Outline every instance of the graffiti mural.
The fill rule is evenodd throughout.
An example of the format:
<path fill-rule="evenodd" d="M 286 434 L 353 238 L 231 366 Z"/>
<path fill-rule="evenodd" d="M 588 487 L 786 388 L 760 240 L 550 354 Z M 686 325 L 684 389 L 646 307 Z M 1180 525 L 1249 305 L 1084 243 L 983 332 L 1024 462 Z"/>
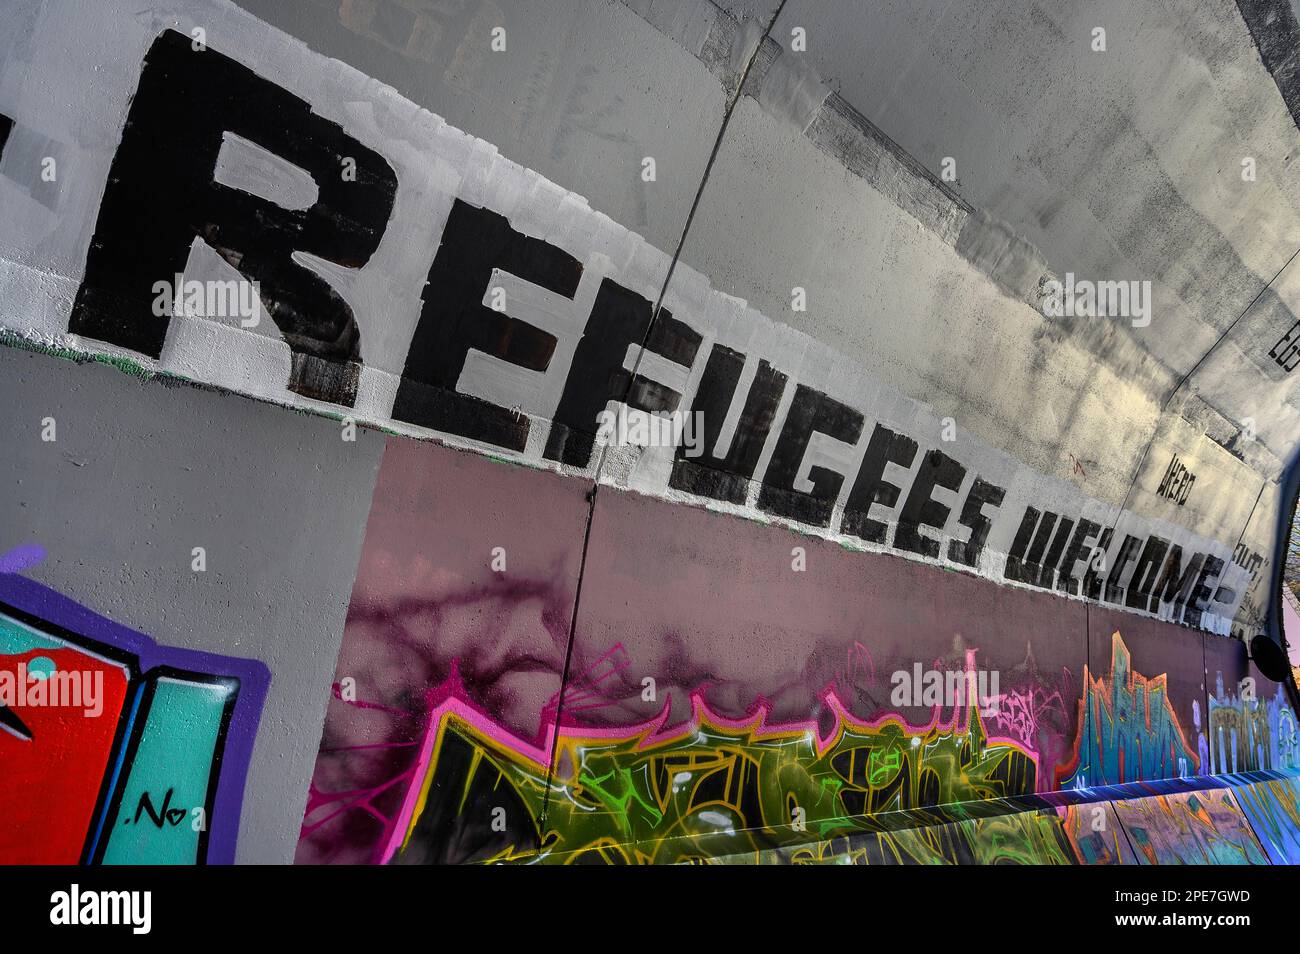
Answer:
<path fill-rule="evenodd" d="M 1012 639 L 997 693 L 1011 701 L 986 716 L 967 704 L 892 705 L 891 670 L 913 671 L 920 633 L 897 629 L 896 641 L 849 623 L 790 631 L 790 614 L 752 606 L 790 653 L 770 675 L 757 666 L 778 658 L 734 646 L 721 608 L 717 626 L 684 637 L 683 622 L 713 620 L 688 601 L 698 583 L 688 575 L 657 583 L 609 549 L 627 522 L 654 529 L 656 550 L 687 538 L 680 508 L 626 494 L 598 513 L 588 556 L 593 582 L 563 679 L 581 537 L 574 533 L 586 504 L 564 479 L 533 471 L 517 471 L 444 449 L 391 439 L 381 467 L 299 845 L 298 861 L 396 862 L 488 860 L 564 860 L 592 856 L 631 861 L 689 860 L 871 830 L 874 818 L 902 811 L 1025 795 L 1050 787 L 1051 769 L 1069 747 L 1071 707 L 1061 704 L 1067 684 L 1050 677 L 1071 647 L 1082 653 L 1083 639 Z M 982 629 L 968 642 L 939 627 L 924 635 L 924 669 L 974 676 L 992 665 Z M 717 586 L 732 586 L 723 552 L 763 552 L 749 536 L 773 531 L 715 516 L 722 523 L 708 541 L 720 551 L 696 556 L 717 570 Z M 883 574 L 872 589 L 858 588 L 863 621 L 879 615 L 903 583 Z M 1043 616 L 1036 596 L 1020 595 L 1007 620 Z M 478 511 L 444 490 L 474 486 Z M 548 528 L 519 542 L 515 528 L 525 520 Z M 789 606 L 790 596 L 772 584 L 766 598 Z M 501 541 L 505 570 L 494 572 L 492 552 Z M 881 558 L 882 569 L 905 574 L 916 570 Z M 838 573 L 817 584 L 843 593 Z M 832 547 L 842 573 L 853 558 Z"/>
<path fill-rule="evenodd" d="M 1040 596 L 1002 591 L 984 623 L 959 635 L 947 626 L 983 594 L 954 592 L 921 629 L 898 593 L 927 591 L 917 568 L 882 559 L 871 586 L 846 587 L 855 558 L 833 548 L 808 554 L 824 564 L 815 582 L 784 570 L 750 583 L 745 562 L 728 564 L 727 554 L 763 555 L 771 530 L 717 516 L 713 534 L 690 534 L 679 507 L 621 494 L 599 504 L 589 548 L 588 589 L 564 676 L 578 538 L 566 536 L 560 516 L 582 506 L 554 476 L 524 471 L 504 480 L 501 468 L 446 450 L 392 439 L 381 469 L 298 850 L 298 860 L 407 864 L 464 862 L 631 863 L 710 861 L 915 863 L 1014 860 L 1048 863 L 1111 863 L 1126 860 L 1118 826 L 1099 806 L 1064 805 L 1027 814 L 1012 801 L 1051 792 L 1079 737 L 1080 680 L 1068 663 L 1083 656 L 1083 612 Z M 997 686 L 994 700 L 895 704 L 891 674 L 917 669 L 966 675 L 968 685 Z M 638 527 L 660 553 L 692 540 L 692 562 L 665 581 L 650 580 L 617 547 L 629 526 Z M 492 570 L 493 543 L 524 518 L 524 500 L 545 501 L 558 533 L 530 536 L 531 551 L 505 546 L 506 571 Z M 751 596 L 748 623 L 731 608 L 717 616 L 688 601 L 707 565 L 716 584 Z M 811 585 L 811 605 L 834 607 L 834 626 L 782 614 Z M 439 488 L 474 485 L 492 522 L 476 519 Z M 999 811 L 972 818 L 959 806 L 1005 804 Z M 1049 614 L 1062 614 L 1050 640 L 1038 632 Z M 746 644 L 732 642 L 735 626 L 752 627 Z M 770 639 L 785 655 L 755 651 Z"/>
<path fill-rule="evenodd" d="M 0 795 L 0 864 L 222 864 L 233 863 L 246 771 L 270 674 L 261 662 L 157 646 L 150 638 L 118 625 L 28 579 L 0 573 L 0 764 L 6 769 L 6 785 Z"/>
<path fill-rule="evenodd" d="M 544 748 L 508 736 L 465 700 L 462 688 L 453 684 L 439 690 L 419 756 L 416 774 L 381 860 L 418 861 L 513 860 L 530 855 L 558 855 L 575 861 L 592 852 L 624 862 L 663 863 L 733 853 L 740 844 L 756 850 L 779 833 L 810 831 L 820 838 L 853 830 L 860 816 L 1034 792 L 1037 772 L 1034 756 L 1011 742 L 989 738 L 976 707 L 958 706 L 948 721 L 915 728 L 893 718 L 870 724 L 855 720 L 831 690 L 823 698 L 833 726 L 825 736 L 817 724 L 771 724 L 761 700 L 750 717 L 733 721 L 710 711 L 701 698 L 694 698 L 695 716 L 686 724 L 666 731 L 667 709 L 656 721 L 615 731 L 589 732 L 547 726 Z M 484 844 L 469 858 L 448 858 L 440 851 L 448 828 L 482 832 Z"/>
<path fill-rule="evenodd" d="M 1140 864 L 1268 864 L 1267 859 L 1230 789 L 1212 789 L 1118 801 L 1114 803 L 1117 814 L 1129 836 Z"/>
<path fill-rule="evenodd" d="M 539 728 L 561 703 L 566 644 L 572 617 L 586 507 L 581 486 L 556 475 L 512 467 L 427 444 L 393 438 L 388 441 L 376 485 L 296 855 L 298 862 L 363 863 L 381 861 L 410 790 L 424 781 L 417 766 L 437 687 L 458 683 L 479 712 L 489 713 L 498 733 L 540 746 Z M 597 665 L 575 664 L 563 703 L 588 712 L 609 682 L 619 679 L 625 661 L 612 650 Z M 455 846 L 472 840 L 472 833 L 450 832 L 447 852 L 452 858 L 478 849 Z"/>
<path fill-rule="evenodd" d="M 1300 779 L 1286 778 L 1258 782 L 1234 788 L 1233 794 L 1271 861 L 1276 864 L 1300 864 Z"/>
<path fill-rule="evenodd" d="M 830 737 L 821 735 L 816 725 L 769 725 L 761 709 L 745 720 L 721 719 L 696 697 L 694 721 L 665 733 L 662 719 L 619 733 L 547 729 L 535 740 L 514 738 L 468 700 L 463 685 L 456 678 L 430 695 L 428 725 L 413 767 L 349 805 L 349 794 L 316 802 L 372 813 L 371 797 L 389 786 L 405 788 L 405 798 L 391 818 L 373 860 L 400 864 L 485 862 L 811 864 L 1107 864 L 1136 863 L 1113 808 L 1107 801 L 946 821 L 961 803 L 988 803 L 1035 792 L 1034 758 L 1013 742 L 988 739 L 978 709 L 966 706 L 947 721 L 916 729 L 892 718 L 880 724 L 859 724 L 830 691 L 824 701 L 836 717 Z M 890 818 L 929 808 L 924 828 L 888 828 Z"/>
<path fill-rule="evenodd" d="M 872 832 L 714 859 L 719 864 L 916 864 L 1020 864 L 1049 865 L 1134 863 L 1120 826 L 1114 822 L 1114 810 L 1105 802 L 1093 805 L 1008 813 L 923 827 Z M 1088 818 L 1102 817 L 1110 824 L 1091 830 Z"/>
<path fill-rule="evenodd" d="M 1113 804 L 1103 803 L 1077 804 L 1060 807 L 1054 810 L 1059 818 L 1080 864 L 1136 864 L 1131 846 L 1120 824 Z"/>
<path fill-rule="evenodd" d="M 592 516 L 581 598 L 575 598 L 586 501 L 562 476 L 507 468 L 443 448 L 390 438 L 381 466 L 298 846 L 297 861 L 367 863 L 1136 864 L 1139 850 L 1169 855 L 1168 834 L 1137 808 L 1121 816 L 1115 805 L 1160 794 L 1184 807 L 1182 786 L 1209 761 L 1196 742 L 1206 712 L 1202 662 L 1186 651 L 1187 630 L 1093 611 L 1032 592 L 999 588 L 925 567 L 809 541 L 802 557 L 817 573 L 792 571 L 782 531 L 626 493 L 601 494 Z M 897 689 L 924 683 L 918 672 L 966 686 L 966 696 L 943 700 Z M 1212 792 L 1190 814 L 1227 826 Z M 1146 825 L 1141 848 L 1125 834 L 1125 817 Z M 1262 705 L 1259 711 L 1285 725 L 1291 713 Z M 445 488 L 473 488 L 474 508 Z M 730 594 L 722 605 L 698 599 L 715 590 Z M 629 552 L 624 543 L 634 532 L 643 546 Z"/>
<path fill-rule="evenodd" d="M 1083 694 L 1079 701 L 1080 729 L 1073 761 L 1057 769 L 1058 784 L 1064 788 L 1086 788 L 1095 785 L 1184 776 L 1197 773 L 1197 755 L 1183 731 L 1169 695 L 1169 679 L 1164 673 L 1150 678 L 1133 671 L 1130 652 L 1118 630 L 1111 637 L 1110 675 L 1095 675 L 1085 668 Z"/>
<path fill-rule="evenodd" d="M 1300 768 L 1300 738 L 1295 715 L 1280 684 L 1271 686 L 1272 696 L 1267 696 L 1266 682 L 1253 680 L 1231 691 L 1226 689 L 1221 671 L 1216 678 L 1215 690 L 1208 700 L 1208 731 L 1199 733 L 1200 756 L 1209 774 L 1230 774 L 1258 770 L 1286 770 Z"/>

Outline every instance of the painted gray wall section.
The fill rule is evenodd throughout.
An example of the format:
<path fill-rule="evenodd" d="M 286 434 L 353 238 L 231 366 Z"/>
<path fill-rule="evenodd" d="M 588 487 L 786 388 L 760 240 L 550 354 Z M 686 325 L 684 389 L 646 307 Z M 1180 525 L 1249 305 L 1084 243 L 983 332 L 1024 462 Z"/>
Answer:
<path fill-rule="evenodd" d="M 290 863 L 298 837 L 374 482 L 384 445 L 383 435 L 358 429 L 355 442 L 344 442 L 337 422 L 191 386 L 140 381 L 111 368 L 0 347 L 0 403 L 9 409 L 0 425 L 0 524 L 5 548 L 29 542 L 42 545 L 48 556 L 27 575 L 163 644 L 263 660 L 273 674 L 247 778 L 237 852 L 240 863 Z M 191 547 L 206 547 L 207 572 L 191 571 Z M 56 421 L 56 441 L 40 440 L 45 416 Z"/>
<path fill-rule="evenodd" d="M 1112 364 L 1129 366 L 1140 382 L 1158 393 L 1190 369 L 1232 320 L 1244 312 L 1300 246 L 1300 171 L 1294 165 L 1297 130 L 1233 0 L 1173 0 L 1145 5 L 1113 0 L 1083 5 L 1055 0 L 964 5 L 937 0 L 884 0 L 869 7 L 790 0 L 772 34 L 784 42 L 796 25 L 807 31 L 809 68 L 836 79 L 841 95 L 938 177 L 944 156 L 956 159 L 955 193 L 992 223 L 1025 242 L 1049 272 L 1150 278 L 1156 287 L 1153 324 L 1108 336 L 1075 329 L 1075 337 Z M 1260 401 L 1260 416 L 1287 425 L 1260 431 L 1272 454 L 1285 461 L 1300 412 L 1295 386 L 1282 406 Z M 1242 181 L 1241 159 L 1255 159 L 1257 180 Z M 1092 30 L 1106 30 L 1106 51 L 1092 51 Z M 1300 299 L 1282 292 L 1293 312 Z"/>
<path fill-rule="evenodd" d="M 237 5 L 310 47 L 394 88 L 403 97 L 493 145 L 505 157 L 584 197 L 592 206 L 662 250 L 675 248 L 723 117 L 725 94 L 678 45 L 679 38 L 660 34 L 624 5 L 601 0 L 478 0 L 453 4 L 387 4 L 394 9 L 422 9 L 411 30 L 438 39 L 408 50 L 374 24 L 365 4 L 345 5 L 335 0 L 240 0 Z M 719 16 L 710 3 L 660 1 L 683 36 L 702 42 Z M 508 45 L 505 56 L 486 50 L 491 27 L 505 27 Z M 641 181 L 641 160 L 648 155 L 656 158 L 656 182 Z M 760 0 L 772 15 L 779 0 Z"/>

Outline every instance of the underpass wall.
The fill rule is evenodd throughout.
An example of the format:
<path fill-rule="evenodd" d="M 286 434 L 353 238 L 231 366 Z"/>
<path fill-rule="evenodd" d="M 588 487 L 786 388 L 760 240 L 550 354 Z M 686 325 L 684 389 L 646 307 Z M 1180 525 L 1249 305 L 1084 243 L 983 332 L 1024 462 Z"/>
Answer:
<path fill-rule="evenodd" d="M 1055 324 L 955 247 L 954 219 L 971 213 L 936 177 L 908 167 L 908 196 L 850 172 L 764 95 L 743 95 L 742 80 L 757 63 L 774 76 L 770 37 L 709 4 L 676 33 L 624 4 L 471 5 L 426 48 L 348 5 L 314 4 L 315 17 L 205 0 L 85 9 L 29 0 L 6 9 L 0 113 L 12 120 L 0 158 L 0 309 L 10 430 L 3 569 L 41 582 L 83 608 L 74 627 L 40 610 L 53 596 L 15 589 L 13 670 L 52 641 L 123 666 L 125 690 L 152 704 L 147 667 L 94 637 L 90 615 L 122 623 L 159 644 L 221 654 L 202 675 L 237 699 L 250 753 L 225 759 L 236 703 L 214 715 L 212 754 L 187 785 L 112 771 L 168 747 L 166 708 L 142 725 L 125 706 L 77 784 L 76 861 L 108 862 L 129 825 L 154 826 L 121 860 L 182 859 L 286 862 L 646 861 L 917 856 L 992 861 L 981 825 L 1010 826 L 1008 855 L 1024 860 L 1149 860 L 1197 846 L 1140 848 L 1118 837 L 1126 811 L 1144 831 L 1177 814 L 1203 775 L 1300 770 L 1295 718 L 1281 688 L 1250 668 L 1241 642 L 1267 619 L 1280 468 L 1232 445 L 1164 373 L 1139 373 L 1091 347 L 1083 324 Z M 67 726 L 25 738 L 0 732 L 0 757 L 22 765 L 14 798 L 65 788 L 39 750 Z M 602 411 L 683 415 L 683 440 L 601 433 Z M 1268 857 L 1228 791 L 1214 786 L 1220 833 L 1249 861 Z M 206 291 L 257 282 L 253 313 L 215 313 Z M 1114 797 L 1168 799 L 1155 814 L 1111 807 L 1107 786 L 1146 784 Z M 1283 335 L 1289 311 L 1281 304 L 1245 325 Z M 29 839 L 12 834 L 3 854 L 49 861 Z M 88 53 L 70 62 L 43 53 L 74 38 Z M 434 82 L 410 65 L 451 61 Z"/>

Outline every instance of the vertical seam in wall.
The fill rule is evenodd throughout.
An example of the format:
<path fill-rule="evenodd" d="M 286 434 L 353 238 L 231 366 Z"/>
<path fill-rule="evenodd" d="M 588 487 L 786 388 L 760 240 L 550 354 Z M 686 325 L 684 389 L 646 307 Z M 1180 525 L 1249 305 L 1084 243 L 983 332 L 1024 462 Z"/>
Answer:
<path fill-rule="evenodd" d="M 1091 676 L 1092 670 L 1091 647 L 1091 627 L 1090 604 L 1084 601 L 1085 617 L 1085 643 L 1084 666 L 1081 676 L 1083 680 L 1083 697 L 1085 706 L 1091 706 L 1088 680 Z M 1088 751 L 1087 755 L 1094 777 L 1097 773 L 1100 759 L 1100 752 L 1093 750 L 1095 745 L 1094 740 L 1095 733 L 1090 733 L 1087 740 Z M 1079 713 L 1080 723 L 1077 731 L 1082 732 L 1086 722 L 1087 710 Z M 1089 779 L 1090 785 L 1097 784 L 1097 778 Z"/>
<path fill-rule="evenodd" d="M 1107 802 L 1112 808 L 1115 817 L 1115 821 L 1124 837 L 1126 843 L 1133 857 L 1133 861 L 1135 865 L 1140 865 L 1142 856 L 1135 850 L 1132 839 L 1120 815 L 1118 807 L 1118 802 L 1124 799 L 1118 800 L 1111 800 Z"/>
<path fill-rule="evenodd" d="M 728 104 L 678 242 L 644 333 L 623 394 L 623 404 L 629 396 L 648 341 L 658 320 L 664 298 L 685 244 L 694 217 L 735 108 L 739 102 L 752 66 L 788 0 L 781 1 L 741 72 L 734 92 Z M 558 696 L 539 827 L 539 838 L 544 837 L 555 771 L 559 753 L 565 697 L 569 682 L 583 582 L 600 478 L 606 456 L 606 447 L 601 445 L 587 500 L 588 504 L 579 569 Z"/>
<path fill-rule="evenodd" d="M 1208 671 L 1207 634 L 1202 632 L 1202 685 L 1204 706 L 1201 713 L 1202 727 L 1201 733 L 1206 739 L 1206 758 L 1208 762 L 1213 762 L 1211 753 L 1214 740 L 1211 732 L 1209 700 L 1209 686 Z M 1209 774 L 1209 766 L 1201 765 L 1197 774 L 1204 775 Z"/>
<path fill-rule="evenodd" d="M 1264 864 L 1269 865 L 1274 864 L 1262 837 L 1256 829 L 1255 824 L 1244 810 L 1237 795 L 1238 789 L 1252 786 L 1258 782 L 1252 782 L 1247 785 L 1229 785 L 1223 789 L 1227 798 L 1245 822 L 1247 831 L 1254 839 L 1257 847 L 1264 858 Z"/>
<path fill-rule="evenodd" d="M 571 615 L 563 667 L 550 743 L 551 750 L 548 763 L 542 810 L 539 822 L 539 850 L 542 846 L 541 841 L 544 837 L 554 774 L 560 746 L 562 717 L 572 658 L 582 588 L 595 506 L 597 484 L 593 484 L 586 497 L 589 504 L 585 524 L 578 576 L 575 589 L 574 603 Z"/>
<path fill-rule="evenodd" d="M 1234 556 L 1241 545 L 1252 521 L 1255 512 L 1262 497 L 1264 491 L 1268 486 L 1269 482 L 1267 478 L 1262 478 L 1260 489 L 1243 525 L 1237 541 L 1233 549 Z M 1248 647 L 1251 637 L 1243 632 L 1242 642 Z M 1266 606 L 1266 614 L 1264 620 L 1264 631 L 1267 632 L 1268 616 L 1269 611 Z M 1270 605 L 1272 601 L 1268 600 Z"/>
<path fill-rule="evenodd" d="M 1248 529 L 1254 513 L 1262 496 L 1264 490 L 1268 484 L 1268 479 L 1263 479 L 1261 483 L 1261 487 L 1256 499 L 1246 519 L 1246 521 L 1239 536 L 1236 546 L 1234 546 L 1234 554 L 1236 549 L 1240 546 L 1244 538 L 1245 533 Z"/>
<path fill-rule="evenodd" d="M 684 248 L 692 224 L 733 114 L 743 95 L 745 86 L 754 63 L 788 0 L 781 1 L 754 48 L 739 76 L 734 93 L 728 103 L 717 135 L 695 194 L 680 236 L 644 334 L 624 390 L 624 404 L 631 390 L 645 352 L 645 348 L 659 318 L 665 296 Z M 595 480 L 597 485 L 604 465 L 606 448 L 602 446 L 595 473 Z"/>

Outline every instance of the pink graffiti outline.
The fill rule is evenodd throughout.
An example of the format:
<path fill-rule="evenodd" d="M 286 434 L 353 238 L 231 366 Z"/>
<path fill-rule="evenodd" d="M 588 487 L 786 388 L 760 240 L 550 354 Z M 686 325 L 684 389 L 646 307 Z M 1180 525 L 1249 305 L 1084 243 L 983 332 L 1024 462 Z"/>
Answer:
<path fill-rule="evenodd" d="M 626 648 L 619 641 L 588 666 L 571 687 L 563 692 L 565 710 L 570 713 L 598 708 L 609 704 L 610 700 L 600 694 L 600 684 L 629 668 L 632 663 Z M 561 693 L 556 691 L 549 699 L 543 709 L 543 716 L 558 711 Z M 593 678 L 599 667 L 608 660 L 610 665 L 599 677 Z"/>

